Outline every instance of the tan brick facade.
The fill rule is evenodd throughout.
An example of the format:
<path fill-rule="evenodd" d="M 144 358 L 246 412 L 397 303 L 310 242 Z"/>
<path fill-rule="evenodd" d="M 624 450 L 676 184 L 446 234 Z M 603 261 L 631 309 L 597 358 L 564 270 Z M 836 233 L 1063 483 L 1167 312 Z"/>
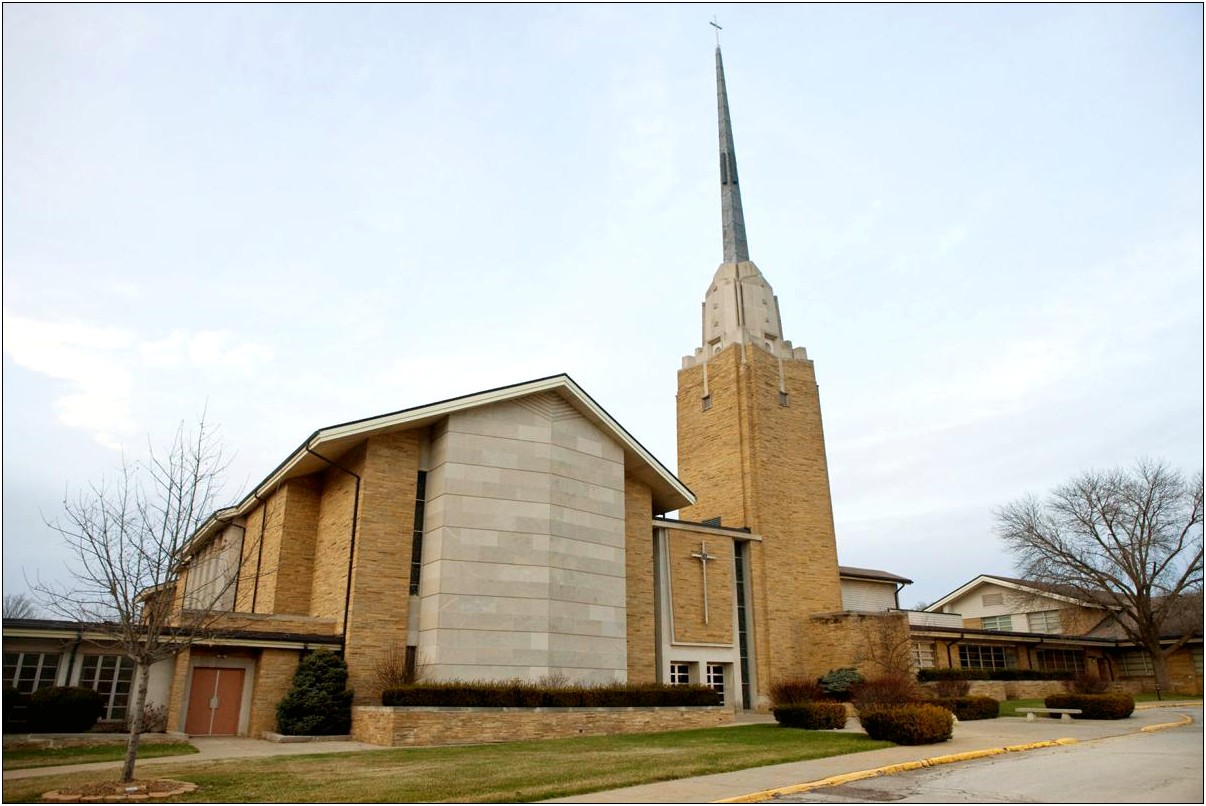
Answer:
<path fill-rule="evenodd" d="M 666 534 L 671 595 L 672 639 L 681 643 L 733 645 L 735 638 L 733 632 L 734 585 L 733 579 L 734 545 L 731 539 L 702 539 L 699 534 L 668 528 Z M 707 562 L 707 617 L 705 621 L 704 573 L 702 561 L 693 555 L 701 553 L 703 547 L 712 559 Z"/>
<path fill-rule="evenodd" d="M 266 731 L 276 731 L 276 706 L 289 690 L 301 655 L 297 650 L 275 649 L 263 649 L 260 654 L 255 667 L 254 680 L 254 690 L 249 721 L 248 734 L 253 737 L 259 737 Z"/>
<path fill-rule="evenodd" d="M 651 526 L 652 506 L 649 487 L 631 478 L 625 478 L 625 538 L 627 662 L 628 681 L 634 683 L 655 682 L 657 678 L 656 651 L 656 619 L 653 568 L 653 543 Z"/>
<path fill-rule="evenodd" d="M 379 703 L 380 692 L 374 680 L 375 667 L 397 646 L 406 644 L 409 602 L 408 588 L 417 476 L 419 467 L 421 432 L 407 431 L 370 437 L 361 483 L 361 500 L 358 516 L 350 609 L 346 634 L 345 658 L 349 668 L 349 686 L 356 691 L 356 704 Z"/>
<path fill-rule="evenodd" d="M 763 538 L 750 546 L 750 576 L 755 628 L 756 677 L 764 686 L 777 678 L 823 672 L 835 666 L 828 653 L 842 646 L 838 655 L 849 655 L 856 636 L 835 639 L 827 630 L 822 641 L 813 640 L 807 620 L 810 615 L 842 610 L 828 473 L 818 392 L 812 361 L 779 358 L 747 343 L 728 347 L 705 362 L 680 371 L 677 399 L 679 474 L 698 496 L 697 504 L 682 511 L 682 518 L 699 522 L 720 516 L 723 526 L 748 527 Z M 707 373 L 708 402 L 704 403 L 704 373 Z M 781 380 L 787 397 L 780 395 Z"/>

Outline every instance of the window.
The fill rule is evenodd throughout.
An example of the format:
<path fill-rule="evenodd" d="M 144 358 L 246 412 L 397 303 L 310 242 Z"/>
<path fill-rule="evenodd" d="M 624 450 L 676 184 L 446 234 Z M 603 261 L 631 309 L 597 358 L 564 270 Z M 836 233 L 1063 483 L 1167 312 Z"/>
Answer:
<path fill-rule="evenodd" d="M 723 696 L 725 691 L 725 670 L 723 664 L 716 664 L 708 663 L 706 670 L 706 684 L 718 692 Z"/>
<path fill-rule="evenodd" d="M 1061 632 L 1060 614 L 1058 610 L 1051 610 L 1031 613 L 1027 615 L 1030 632 L 1055 634 Z"/>
<path fill-rule="evenodd" d="M 1122 657 L 1122 676 L 1150 676 L 1154 674 L 1151 656 L 1147 652 L 1139 650 L 1125 652 Z"/>
<path fill-rule="evenodd" d="M 911 642 L 911 656 L 913 669 L 934 668 L 936 664 L 935 659 L 935 644 L 931 642 Z"/>
<path fill-rule="evenodd" d="M 1085 671 L 1084 651 L 1070 650 L 1037 650 L 1037 658 L 1039 669 L 1046 671 L 1071 671 L 1083 675 Z"/>
<path fill-rule="evenodd" d="M 994 631 L 1009 631 L 1013 629 L 1012 616 L 1008 615 L 1000 616 L 987 616 L 982 618 L 982 629 Z"/>
<path fill-rule="evenodd" d="M 120 721 L 125 720 L 129 701 L 134 669 L 133 661 L 122 655 L 88 655 L 83 658 L 79 686 L 95 689 L 105 699 L 101 719 L 106 720 Z"/>
<path fill-rule="evenodd" d="M 967 644 L 959 646 L 960 665 L 964 668 L 989 669 L 999 669 L 1014 668 L 1016 664 L 1016 656 L 1012 647 L 1007 647 L 988 645 Z"/>
<path fill-rule="evenodd" d="M 986 594 L 983 594 L 981 598 L 983 606 L 1000 606 L 1004 604 L 1004 598 L 1002 593 L 990 593 Z"/>
<path fill-rule="evenodd" d="M 1200 647 L 1190 649 L 1191 656 L 1196 674 L 1200 676 L 1203 674 L 1203 649 Z"/>
<path fill-rule="evenodd" d="M 410 595 L 418 595 L 422 563 L 422 552 L 427 472 L 420 470 L 417 476 L 415 509 L 412 531 L 412 552 L 409 591 Z"/>
<path fill-rule="evenodd" d="M 672 662 L 670 666 L 669 683 L 673 685 L 687 685 L 690 681 L 690 673 L 689 675 L 690 664 L 683 662 Z"/>
<path fill-rule="evenodd" d="M 41 688 L 55 685 L 61 655 L 57 654 L 41 653 L 5 652 L 3 656 L 3 667 L 4 685 L 16 688 L 19 692 L 28 694 Z"/>

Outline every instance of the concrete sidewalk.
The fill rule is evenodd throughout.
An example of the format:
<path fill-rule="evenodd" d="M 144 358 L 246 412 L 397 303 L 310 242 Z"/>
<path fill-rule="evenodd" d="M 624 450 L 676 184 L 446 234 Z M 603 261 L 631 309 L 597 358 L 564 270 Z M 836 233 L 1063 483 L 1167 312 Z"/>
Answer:
<path fill-rule="evenodd" d="M 792 788 L 808 782 L 878 770 L 910 762 L 919 762 L 1004 748 L 1031 749 L 1033 745 L 1064 739 L 1082 742 L 1185 724 L 1187 719 L 1202 720 L 1202 702 L 1179 704 L 1143 704 L 1126 720 L 1064 720 L 1042 719 L 1030 722 L 1020 716 L 961 722 L 956 726 L 951 740 L 940 745 L 904 746 L 814 760 L 773 765 L 592 793 L 549 801 L 571 803 L 703 803 L 732 800 L 751 802 L 773 798 L 774 790 Z M 845 730 L 861 732 L 856 720 L 851 720 Z"/>

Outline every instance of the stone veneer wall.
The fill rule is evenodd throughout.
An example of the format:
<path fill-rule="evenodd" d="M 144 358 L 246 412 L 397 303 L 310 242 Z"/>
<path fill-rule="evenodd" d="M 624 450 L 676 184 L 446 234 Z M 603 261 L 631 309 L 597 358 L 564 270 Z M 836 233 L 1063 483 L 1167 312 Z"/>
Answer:
<path fill-rule="evenodd" d="M 728 707 L 602 708 L 459 708 L 359 706 L 353 709 L 352 736 L 354 740 L 385 746 L 421 746 L 470 744 L 595 735 L 642 733 L 709 727 L 733 723 L 734 711 Z"/>
<path fill-rule="evenodd" d="M 575 682 L 608 682 L 626 679 L 626 627 L 624 457 L 621 447 L 555 394 L 546 393 L 455 413 L 433 432 L 420 592 L 418 661 L 427 679 L 497 680 L 563 674 Z"/>

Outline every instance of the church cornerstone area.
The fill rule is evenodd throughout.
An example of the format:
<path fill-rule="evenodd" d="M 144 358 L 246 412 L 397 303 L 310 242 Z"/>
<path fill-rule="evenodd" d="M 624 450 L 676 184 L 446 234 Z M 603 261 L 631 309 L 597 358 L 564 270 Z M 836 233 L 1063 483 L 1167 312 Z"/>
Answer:
<path fill-rule="evenodd" d="M 357 741 L 386 746 L 428 746 L 489 743 L 541 739 L 647 733 L 721 726 L 734 723 L 734 710 L 725 706 L 598 708 L 497 708 L 386 706 L 358 706 L 353 709 L 352 738 Z"/>

